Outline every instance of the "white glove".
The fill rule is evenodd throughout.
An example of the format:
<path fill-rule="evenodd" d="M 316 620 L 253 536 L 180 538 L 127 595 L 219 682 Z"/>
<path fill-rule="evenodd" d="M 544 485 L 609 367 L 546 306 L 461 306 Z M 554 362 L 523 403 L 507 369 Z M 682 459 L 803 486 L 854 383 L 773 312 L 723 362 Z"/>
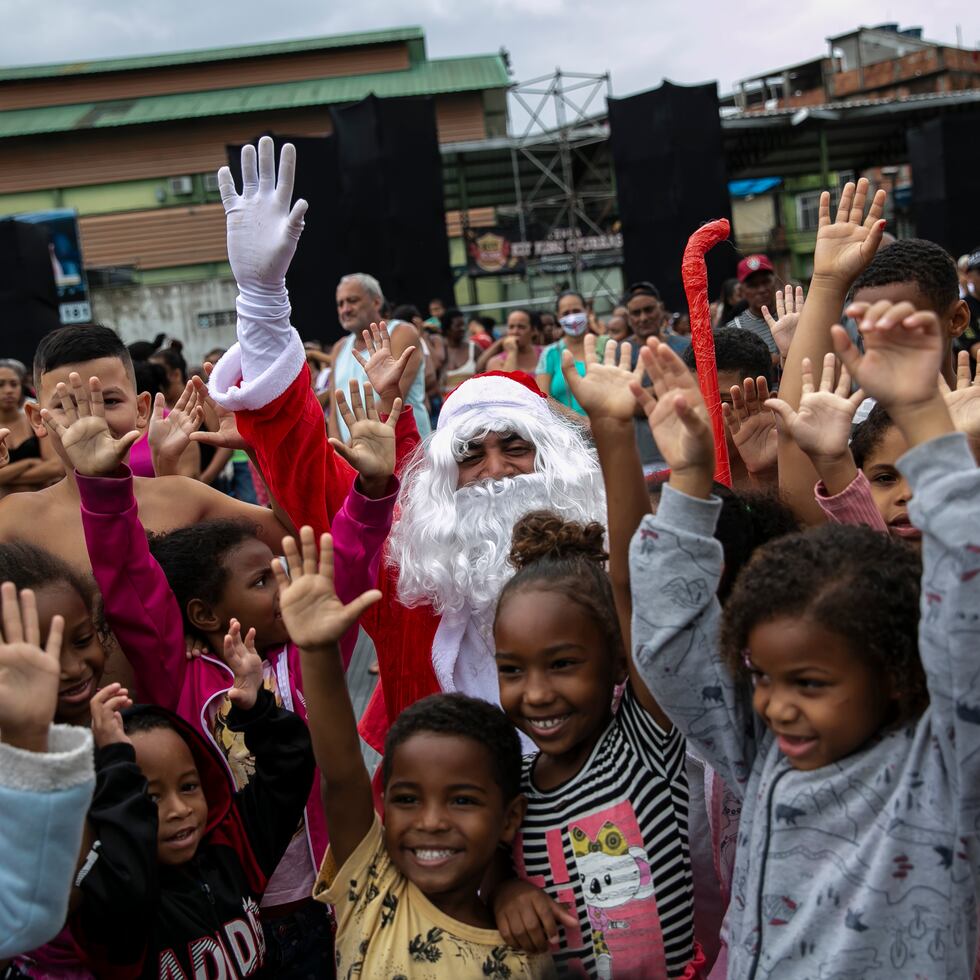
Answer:
<path fill-rule="evenodd" d="M 237 302 L 240 361 L 235 368 L 244 382 L 250 382 L 266 375 L 291 347 L 301 345 L 289 323 L 290 307 L 284 278 L 303 229 L 307 202 L 301 199 L 290 208 L 295 172 L 295 147 L 285 143 L 281 149 L 278 184 L 275 173 L 273 140 L 266 135 L 259 140 L 258 153 L 250 143 L 241 150 L 243 189 L 239 196 L 228 166 L 218 170 L 219 189 L 226 216 L 227 248 L 229 260 L 239 289 Z M 231 360 L 238 361 L 238 352 Z"/>
<path fill-rule="evenodd" d="M 243 192 L 238 195 L 229 167 L 222 167 L 218 172 L 219 189 L 226 215 L 228 257 L 239 288 L 245 292 L 255 287 L 261 292 L 284 287 L 285 275 L 303 228 L 307 202 L 301 199 L 289 210 L 295 174 L 295 147 L 287 143 L 282 147 L 278 185 L 275 176 L 273 140 L 266 135 L 259 140 L 258 153 L 250 143 L 241 150 Z"/>

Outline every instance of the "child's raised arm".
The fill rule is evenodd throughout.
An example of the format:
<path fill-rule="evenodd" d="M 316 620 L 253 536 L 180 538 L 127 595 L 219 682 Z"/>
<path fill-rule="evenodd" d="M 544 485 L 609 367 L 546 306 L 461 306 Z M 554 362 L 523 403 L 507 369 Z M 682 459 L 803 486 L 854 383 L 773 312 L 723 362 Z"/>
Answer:
<path fill-rule="evenodd" d="M 650 501 L 637 448 L 634 422 L 637 406 L 629 384 L 642 378 L 642 365 L 638 362 L 635 369 L 630 369 L 632 349 L 630 343 L 607 342 L 602 359 L 597 356 L 595 336 L 589 334 L 584 338 L 586 374 L 579 377 L 571 352 L 563 356 L 562 371 L 569 389 L 588 416 L 602 471 L 607 498 L 607 517 L 610 559 L 609 572 L 625 648 L 629 650 L 632 611 L 629 574 L 629 541 L 645 514 L 650 514 Z M 641 702 L 662 727 L 669 727 L 669 722 L 641 681 L 636 686 L 636 692 Z"/>
<path fill-rule="evenodd" d="M 50 940 L 63 925 L 67 911 L 71 879 L 77 860 L 85 817 L 94 786 L 91 738 L 87 730 L 74 726 L 53 726 L 59 683 L 63 617 L 53 617 L 45 646 L 41 646 L 37 609 L 33 592 L 24 589 L 19 598 L 12 582 L 2 585 L 2 634 L 0 638 L 0 838 L 3 842 L 4 883 L 0 893 L 0 960 L 33 949 Z"/>
<path fill-rule="evenodd" d="M 718 655 L 719 604 L 716 595 L 723 564 L 722 545 L 713 537 L 721 502 L 711 496 L 715 451 L 708 414 L 694 377 L 668 346 L 651 339 L 641 353 L 646 371 L 653 382 L 652 390 L 632 383 L 633 393 L 646 413 L 653 435 L 672 471 L 656 515 L 645 517 L 630 546 L 630 564 L 633 599 L 633 651 L 639 672 L 669 718 L 723 776 L 734 792 L 742 793 L 756 751 L 750 695 L 737 687 Z"/>
<path fill-rule="evenodd" d="M 43 409 L 42 418 L 49 430 L 58 433 L 75 470 L 80 498 L 83 531 L 93 571 L 103 599 L 105 617 L 133 670 L 142 696 L 177 712 L 187 666 L 184 649 L 182 613 L 163 572 L 151 555 L 134 496 L 132 475 L 123 463 L 136 431 L 119 440 L 114 440 L 105 421 L 101 385 L 95 377 L 86 386 L 74 372 L 69 377 L 70 387 L 59 385 L 65 424 Z"/>
<path fill-rule="evenodd" d="M 808 296 L 787 357 L 779 395 L 793 410 L 800 407 L 802 359 L 807 358 L 814 364 L 822 364 L 824 356 L 831 350 L 830 327 L 837 322 L 852 283 L 874 257 L 881 240 L 885 223 L 882 219 L 886 195 L 882 189 L 876 192 L 865 216 L 869 182 L 862 177 L 857 184 L 847 183 L 842 191 L 836 217 L 832 222 L 830 212 L 830 193 L 821 194 L 819 209 L 819 225 L 814 254 L 814 271 Z M 779 470 L 780 488 L 799 517 L 810 524 L 823 523 L 823 515 L 813 496 L 816 474 L 808 458 L 791 440 L 781 440 L 779 447 Z"/>
<path fill-rule="evenodd" d="M 943 756 L 945 774 L 958 801 L 962 833 L 973 833 L 980 810 L 980 728 L 976 723 L 977 688 L 980 681 L 980 552 L 980 474 L 963 433 L 957 433 L 937 380 L 944 351 L 941 327 L 933 311 L 916 311 L 909 303 L 884 303 L 852 308 L 865 342 L 865 355 L 860 355 L 841 326 L 833 327 L 833 339 L 839 355 L 864 388 L 883 405 L 911 447 L 897 464 L 913 490 L 908 513 L 922 533 L 923 559 L 919 650 L 930 694 L 933 735 Z"/>
<path fill-rule="evenodd" d="M 338 644 L 341 637 L 381 595 L 377 590 L 368 591 L 346 606 L 338 599 L 334 586 L 333 551 L 331 536 L 323 534 L 318 554 L 312 529 L 304 526 L 300 533 L 302 555 L 292 537 L 283 539 L 283 552 L 289 568 L 288 579 L 278 559 L 271 565 L 279 583 L 281 613 L 291 639 L 300 648 L 305 697 L 316 762 L 321 770 L 323 799 L 334 859 L 340 868 L 372 827 L 374 809 L 370 778 L 362 757 L 356 719 L 347 689 Z"/>

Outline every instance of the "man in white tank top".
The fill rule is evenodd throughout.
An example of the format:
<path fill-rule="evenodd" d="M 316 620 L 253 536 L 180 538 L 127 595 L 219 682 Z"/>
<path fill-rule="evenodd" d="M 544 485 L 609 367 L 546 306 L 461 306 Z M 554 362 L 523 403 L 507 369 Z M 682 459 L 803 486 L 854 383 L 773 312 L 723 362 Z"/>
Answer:
<path fill-rule="evenodd" d="M 347 395 L 349 382 L 353 379 L 363 383 L 367 380 L 365 372 L 353 355 L 353 351 L 364 352 L 365 348 L 362 332 L 369 329 L 371 322 L 381 322 L 384 298 L 379 282 L 371 275 L 364 273 L 353 273 L 343 277 L 338 285 L 336 293 L 338 320 L 348 335 L 334 344 L 331 388 Z M 424 404 L 424 366 L 418 332 L 412 323 L 401 321 L 390 330 L 392 355 L 396 360 L 407 347 L 414 345 L 417 349 L 410 359 L 404 378 L 413 380 L 411 386 L 404 394 L 405 402 L 413 407 L 416 424 L 424 438 L 430 429 L 428 416 Z M 346 440 L 349 435 L 332 402 L 327 423 L 330 436 Z M 412 396 L 414 388 L 421 390 L 422 402 L 416 405 Z"/>

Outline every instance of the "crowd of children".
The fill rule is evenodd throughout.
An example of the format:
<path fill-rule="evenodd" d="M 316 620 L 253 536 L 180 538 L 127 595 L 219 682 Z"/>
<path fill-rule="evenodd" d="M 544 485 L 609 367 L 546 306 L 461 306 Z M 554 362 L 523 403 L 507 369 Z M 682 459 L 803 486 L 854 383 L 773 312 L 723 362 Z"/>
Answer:
<path fill-rule="evenodd" d="M 737 326 L 716 332 L 729 450 L 749 491 L 715 484 L 716 448 L 694 361 L 653 335 L 638 349 L 586 333 L 551 366 L 588 426 L 551 409 L 529 376 L 504 372 L 469 380 L 447 398 L 437 430 L 421 444 L 400 385 L 410 351 L 394 359 L 384 326 L 373 327 L 362 363 L 372 383 L 334 394 L 347 439 L 330 439 L 290 317 L 284 281 L 306 207 L 291 201 L 294 150 L 284 147 L 276 180 L 270 139 L 243 151 L 243 192 L 219 174 L 239 295 L 239 340 L 210 378 L 188 382 L 167 430 L 179 452 L 195 442 L 206 413 L 228 447 L 247 451 L 271 492 L 269 509 L 232 500 L 184 476 L 135 477 L 127 461 L 150 416 L 126 347 L 105 327 L 67 327 L 42 339 L 35 358 L 31 425 L 66 467 L 62 482 L 0 503 L 0 970 L 5 978 L 517 978 L 971 978 L 977 963 L 980 801 L 980 376 L 953 343 L 969 322 L 951 258 L 930 242 L 900 241 L 881 250 L 883 193 L 848 184 L 834 220 L 824 194 L 809 294 L 780 298 L 778 355 Z M 370 720 L 356 717 L 345 675 L 361 625 L 376 639 L 382 680 Z M 650 487 L 635 437 L 641 417 L 668 469 Z M 376 773 L 365 762 L 362 737 L 384 749 Z M 455 551 L 454 521 L 478 538 Z M 484 557 L 502 539 L 506 572 Z M 429 450 L 452 471 L 425 470 Z M 433 570 L 408 567 L 425 553 Z"/>

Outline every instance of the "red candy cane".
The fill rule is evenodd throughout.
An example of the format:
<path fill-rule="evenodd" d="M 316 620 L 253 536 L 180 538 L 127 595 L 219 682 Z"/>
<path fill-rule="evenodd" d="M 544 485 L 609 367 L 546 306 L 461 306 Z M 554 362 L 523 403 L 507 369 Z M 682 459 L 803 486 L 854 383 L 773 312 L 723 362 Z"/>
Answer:
<path fill-rule="evenodd" d="M 725 431 L 722 414 L 713 336 L 707 290 L 707 271 L 704 255 L 716 244 L 728 238 L 731 227 L 727 219 L 719 219 L 703 225 L 690 238 L 684 252 L 682 263 L 682 277 L 688 302 L 692 343 L 695 354 L 699 387 L 709 412 L 715 444 L 716 462 L 714 480 L 731 487 L 732 483 Z"/>

